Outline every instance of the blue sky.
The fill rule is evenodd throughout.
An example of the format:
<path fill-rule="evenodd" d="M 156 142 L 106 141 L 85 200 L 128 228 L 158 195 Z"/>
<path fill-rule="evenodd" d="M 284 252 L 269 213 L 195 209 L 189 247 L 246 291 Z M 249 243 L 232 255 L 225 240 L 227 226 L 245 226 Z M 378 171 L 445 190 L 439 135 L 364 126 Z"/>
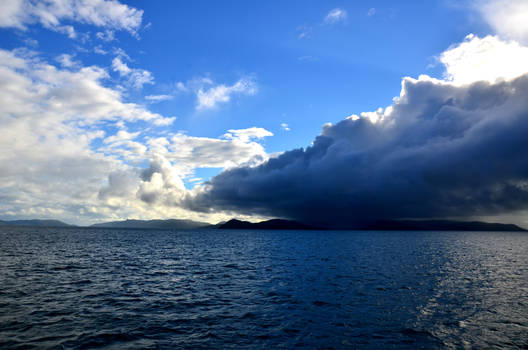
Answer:
<path fill-rule="evenodd" d="M 265 140 L 268 152 L 277 152 L 309 144 L 324 123 L 338 121 L 352 113 L 373 110 L 391 103 L 392 98 L 399 94 L 401 77 L 427 73 L 433 76 L 442 75 L 442 68 L 435 64 L 435 56 L 470 33 L 485 33 L 486 27 L 477 21 L 471 21 L 468 12 L 448 5 L 445 1 L 423 3 L 401 2 L 396 8 L 394 2 L 333 2 L 305 1 L 278 3 L 270 2 L 210 1 L 180 2 L 166 1 L 161 4 L 157 2 L 126 2 L 130 6 L 144 11 L 137 38 L 124 31 L 115 31 L 116 40 L 107 42 L 93 38 L 93 34 L 104 29 L 82 24 L 75 24 L 78 31 L 91 34 L 90 41 L 72 40 L 63 34 L 33 26 L 25 32 L 15 32 L 11 29 L 3 30 L 2 39 L 5 48 L 21 47 L 29 37 L 38 41 L 38 53 L 52 62 L 56 56 L 66 53 L 85 64 L 110 68 L 114 49 L 122 49 L 130 57 L 129 66 L 152 72 L 156 84 L 145 84 L 142 89 L 127 91 L 129 100 L 145 104 L 144 97 L 150 95 L 172 95 L 171 100 L 149 105 L 149 109 L 167 116 L 175 115 L 179 118 L 170 128 L 198 136 L 218 137 L 230 128 L 262 127 L 273 132 L 275 137 Z M 175 84 L 206 76 L 219 84 L 232 84 L 244 76 L 253 76 L 259 91 L 255 96 L 235 98 L 232 102 L 211 110 L 196 112 L 193 96 L 178 92 Z M 335 8 L 343 9 L 347 16 L 332 23 L 325 23 L 325 16 Z M 110 53 L 102 56 L 93 52 L 95 46 Z M 288 123 L 292 132 L 282 132 L 280 123 Z M 303 32 L 308 32 L 304 38 L 299 38 Z"/>
<path fill-rule="evenodd" d="M 349 116 L 392 106 L 394 96 L 400 96 L 403 78 L 423 75 L 453 83 L 457 77 L 448 71 L 460 61 L 441 60 L 442 54 L 461 43 L 491 36 L 502 42 L 526 44 L 526 5 L 523 1 L 491 0 L 460 1 L 370 1 L 366 2 L 338 1 L 243 1 L 141 2 L 48 0 L 41 2 L 26 0 L 8 0 L 0 17 L 0 41 L 5 59 L 5 76 L 13 79 L 14 85 L 4 84 L 8 108 L 2 111 L 4 127 L 16 136 L 3 148 L 5 164 L 13 164 L 10 170 L 3 170 L 4 182 L 0 192 L 5 204 L 0 207 L 0 218 L 58 217 L 70 222 L 87 223 L 111 219 L 184 217 L 212 221 L 238 214 L 236 210 L 210 209 L 196 212 L 181 204 L 183 199 L 202 191 L 207 180 L 226 169 L 257 165 L 286 151 L 311 145 L 326 123 L 335 124 Z M 51 199 L 43 194 L 50 191 L 63 193 Z M 526 71 L 515 64 L 515 77 Z M 70 198 L 71 188 L 85 188 Z M 506 77 L 501 70 L 493 78 Z M 265 211 L 254 217 L 266 217 Z"/>

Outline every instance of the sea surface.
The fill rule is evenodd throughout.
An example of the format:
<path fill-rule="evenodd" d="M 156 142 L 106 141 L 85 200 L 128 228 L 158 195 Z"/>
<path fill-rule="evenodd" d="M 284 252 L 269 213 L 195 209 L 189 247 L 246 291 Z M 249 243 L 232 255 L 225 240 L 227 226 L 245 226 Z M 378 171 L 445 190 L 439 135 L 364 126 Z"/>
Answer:
<path fill-rule="evenodd" d="M 176 231 L 33 228 L 0 228 L 0 349 L 90 349 L 208 349 L 212 348 L 261 349 L 392 349 L 528 349 L 528 234 L 499 232 L 408 232 L 240 231 L 210 230 Z"/>

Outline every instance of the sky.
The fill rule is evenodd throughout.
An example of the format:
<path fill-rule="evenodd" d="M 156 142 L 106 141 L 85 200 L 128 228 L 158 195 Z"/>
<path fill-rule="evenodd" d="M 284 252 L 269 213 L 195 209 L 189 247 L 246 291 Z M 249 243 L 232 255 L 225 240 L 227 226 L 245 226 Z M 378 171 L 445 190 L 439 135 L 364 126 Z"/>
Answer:
<path fill-rule="evenodd" d="M 4 0 L 0 20 L 0 220 L 52 218 L 83 225 L 112 220 L 177 218 L 213 222 L 235 217 L 249 221 L 277 217 L 319 224 L 337 223 L 345 227 L 362 220 L 395 219 L 461 219 L 515 223 L 528 228 L 528 137 L 528 0 L 355 1 L 172 1 Z"/>

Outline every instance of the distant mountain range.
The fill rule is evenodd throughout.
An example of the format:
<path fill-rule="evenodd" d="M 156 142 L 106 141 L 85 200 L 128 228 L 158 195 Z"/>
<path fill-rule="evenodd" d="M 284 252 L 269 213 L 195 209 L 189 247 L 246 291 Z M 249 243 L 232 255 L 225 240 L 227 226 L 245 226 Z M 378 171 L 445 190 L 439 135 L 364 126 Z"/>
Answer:
<path fill-rule="evenodd" d="M 294 221 L 285 220 L 279 219 L 275 219 L 254 223 L 233 219 L 221 224 L 216 226 L 217 228 L 222 229 L 247 229 L 270 230 L 316 230 L 321 229 L 311 226 L 307 225 Z"/>
<path fill-rule="evenodd" d="M 131 220 L 108 222 L 91 225 L 91 227 L 100 228 L 117 228 L 140 229 L 176 229 L 180 230 L 201 228 L 212 227 L 212 225 L 208 223 L 192 221 L 193 220 L 187 220 L 169 219 L 167 220 Z"/>
<path fill-rule="evenodd" d="M 436 220 L 401 220 L 397 221 L 380 221 L 365 225 L 360 229 L 367 230 L 397 230 L 420 231 L 526 231 L 525 229 L 513 224 L 490 223 L 475 221 L 458 221 Z"/>
<path fill-rule="evenodd" d="M 377 221 L 358 225 L 351 227 L 333 227 L 313 226 L 291 220 L 275 219 L 253 223 L 234 219 L 214 225 L 207 223 L 189 220 L 169 219 L 167 220 L 129 220 L 108 222 L 91 225 L 91 228 L 149 229 L 183 230 L 204 228 L 209 229 L 244 229 L 267 230 L 320 230 L 337 229 L 360 230 L 383 230 L 387 231 L 394 230 L 419 231 L 527 231 L 517 225 L 511 224 L 489 223 L 475 221 L 420 220 Z M 77 226 L 68 224 L 58 220 L 24 220 L 4 221 L 0 220 L 0 226 L 22 226 L 45 227 L 79 227 Z"/>
<path fill-rule="evenodd" d="M 0 220 L 0 226 L 20 226 L 53 227 L 75 227 L 72 225 L 70 225 L 58 220 L 46 220 L 33 219 L 29 220 L 22 220 L 4 221 Z"/>
<path fill-rule="evenodd" d="M 331 228 L 334 229 L 368 230 L 384 230 L 388 231 L 392 230 L 421 231 L 527 231 L 517 225 L 511 224 L 489 223 L 474 221 L 470 222 L 460 221 L 434 220 L 406 220 L 404 221 L 379 221 L 358 225 L 350 228 L 344 227 Z M 294 221 L 275 219 L 254 223 L 233 219 L 225 223 L 215 226 L 221 229 L 248 229 L 271 230 L 328 230 L 328 227 L 317 227 L 308 225 Z"/>

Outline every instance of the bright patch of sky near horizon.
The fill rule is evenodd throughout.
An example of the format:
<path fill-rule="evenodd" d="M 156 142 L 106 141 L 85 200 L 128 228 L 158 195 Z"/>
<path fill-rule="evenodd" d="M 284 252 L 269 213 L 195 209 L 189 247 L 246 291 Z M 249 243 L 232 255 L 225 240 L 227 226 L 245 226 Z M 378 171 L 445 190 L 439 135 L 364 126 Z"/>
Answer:
<path fill-rule="evenodd" d="M 11 91 L 24 91 L 23 98 L 5 101 L 11 109 L 2 111 L 2 125 L 19 138 L 3 145 L 1 159 L 13 165 L 2 170 L 0 219 L 54 217 L 77 223 L 88 223 L 105 220 L 178 217 L 214 221 L 228 217 L 234 213 L 195 214 L 176 205 L 183 193 L 225 169 L 243 164 L 258 164 L 277 153 L 309 145 L 327 122 L 335 123 L 351 115 L 389 106 L 400 93 L 402 77 L 425 74 L 438 79 L 444 78 L 444 66 L 439 61 L 440 54 L 472 33 L 477 37 L 500 34 L 504 40 L 515 39 L 524 44 L 525 33 L 517 27 L 515 33 L 502 28 L 492 13 L 494 5 L 513 1 L 474 1 L 455 6 L 447 1 L 414 2 L 371 1 L 363 2 L 328 1 L 248 2 L 241 1 L 141 2 L 96 1 L 92 9 L 83 1 L 20 1 L 8 0 L 0 18 L 0 48 L 13 64 L 2 67 L 13 80 Z M 73 163 L 78 153 L 95 163 L 86 173 L 86 183 L 76 179 L 84 170 Z M 36 172 L 32 175 L 23 159 L 37 147 L 44 153 L 31 161 Z M 86 137 L 73 146 L 71 155 L 64 155 L 65 141 Z M 21 124 L 22 116 L 34 117 L 41 115 L 40 123 Z M 87 106 L 66 106 L 72 99 L 85 99 Z M 86 192 L 71 196 L 68 185 Z M 24 78 L 31 79 L 26 85 L 16 85 Z M 60 171 L 61 167 L 72 169 L 72 174 Z M 160 192 L 168 195 L 154 202 Z"/>

